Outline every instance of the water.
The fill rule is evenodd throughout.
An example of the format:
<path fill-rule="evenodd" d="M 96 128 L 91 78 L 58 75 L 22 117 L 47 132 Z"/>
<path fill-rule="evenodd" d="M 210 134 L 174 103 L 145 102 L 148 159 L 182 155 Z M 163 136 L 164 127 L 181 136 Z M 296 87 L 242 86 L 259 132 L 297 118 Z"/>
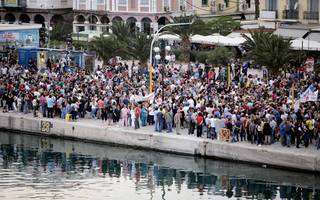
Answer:
<path fill-rule="evenodd" d="M 194 199 L 301 199 L 320 199 L 320 179 L 316 175 L 272 169 L 267 166 L 254 166 L 199 158 L 126 148 L 57 139 L 52 138 L 0 132 L 0 199 L 91 199 L 95 200 L 104 199 L 136 199 L 140 200 L 147 199 L 185 200 Z"/>

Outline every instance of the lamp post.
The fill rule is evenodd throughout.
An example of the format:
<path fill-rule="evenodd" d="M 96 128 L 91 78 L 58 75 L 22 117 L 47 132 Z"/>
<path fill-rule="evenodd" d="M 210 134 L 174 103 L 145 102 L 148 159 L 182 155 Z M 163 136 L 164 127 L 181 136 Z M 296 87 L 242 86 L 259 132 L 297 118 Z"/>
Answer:
<path fill-rule="evenodd" d="M 48 30 L 49 28 L 48 35 L 48 48 L 50 48 L 50 39 L 51 35 L 50 37 L 52 29 L 51 24 L 51 18 L 53 6 L 53 3 L 51 6 L 51 10 L 49 14 L 49 21 Z"/>
<path fill-rule="evenodd" d="M 163 62 L 162 75 L 162 104 L 164 101 L 164 80 L 165 76 L 164 78 L 165 72 L 166 62 Z M 165 57 L 164 57 L 167 62 L 168 60 L 168 64 L 170 62 L 171 58 L 170 54 L 166 54 L 171 50 L 171 47 L 169 46 L 165 46 Z"/>
<path fill-rule="evenodd" d="M 155 32 L 153 39 L 151 43 L 150 52 L 150 71 L 149 69 L 150 73 L 150 95 L 152 92 L 152 52 L 153 48 L 152 50 L 155 40 L 155 38 L 157 38 L 159 33 L 163 28 L 171 26 L 187 25 L 193 24 L 191 23 L 178 23 L 174 24 L 168 24 L 161 27 L 157 32 L 156 34 Z"/>

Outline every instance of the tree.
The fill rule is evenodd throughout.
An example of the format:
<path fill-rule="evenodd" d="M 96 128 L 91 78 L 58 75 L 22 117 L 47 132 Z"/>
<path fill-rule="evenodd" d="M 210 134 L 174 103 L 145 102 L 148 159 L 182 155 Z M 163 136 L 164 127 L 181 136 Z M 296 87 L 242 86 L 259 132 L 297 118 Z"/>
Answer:
<path fill-rule="evenodd" d="M 128 54 L 128 51 L 126 47 L 113 36 L 112 35 L 107 37 L 100 35 L 99 37 L 95 36 L 88 44 L 88 48 L 90 52 L 95 53 L 98 59 L 103 61 L 103 64 L 107 64 L 109 60 L 116 57 L 116 56 L 120 56 L 124 54 Z"/>
<path fill-rule="evenodd" d="M 134 39 L 132 45 L 132 47 L 130 51 L 132 55 L 132 56 L 139 60 L 143 67 L 144 68 L 148 67 L 147 66 L 147 63 L 149 59 L 150 53 L 150 48 L 152 40 L 152 37 L 148 37 L 148 35 L 144 33 L 139 33 Z"/>
<path fill-rule="evenodd" d="M 221 16 L 207 23 L 207 25 L 212 32 L 213 33 L 218 33 L 221 35 L 225 36 L 229 34 L 233 31 L 235 30 L 239 30 L 241 27 L 241 23 L 239 22 L 234 21 L 231 16 Z"/>
<path fill-rule="evenodd" d="M 293 60 L 293 54 L 290 48 L 291 43 L 291 39 L 285 39 L 281 36 L 275 35 L 269 32 L 267 33 L 263 32 L 263 28 L 262 27 L 258 33 L 258 31 L 250 32 L 252 39 L 250 37 L 243 35 L 246 40 L 243 44 L 245 49 L 249 50 L 248 57 L 253 60 L 257 64 L 264 65 L 274 72 L 278 72 L 279 68 Z"/>
<path fill-rule="evenodd" d="M 216 45 L 213 51 L 208 52 L 208 62 L 214 65 L 220 64 L 226 66 L 229 62 L 230 59 L 234 57 L 234 53 L 223 46 L 218 44 L 219 45 Z"/>
<path fill-rule="evenodd" d="M 134 35 L 133 31 L 129 23 L 123 22 L 115 22 L 111 27 L 112 33 L 118 40 L 127 45 L 129 45 L 131 42 Z"/>
<path fill-rule="evenodd" d="M 250 29 L 248 29 L 251 37 L 248 36 L 244 34 L 241 34 L 244 39 L 246 39 L 246 41 L 242 44 L 245 49 L 249 51 L 259 47 L 258 46 L 258 45 L 263 43 L 264 40 L 270 40 L 268 39 L 272 36 L 273 32 L 264 32 L 264 27 L 261 27 L 259 31 L 255 30 L 253 33 Z"/>
<path fill-rule="evenodd" d="M 50 38 L 51 40 L 62 41 L 64 42 L 65 41 L 69 38 L 71 33 L 72 33 L 72 30 L 67 28 L 64 24 L 60 23 L 53 25 L 53 28 L 51 32 L 50 33 Z"/>
<path fill-rule="evenodd" d="M 184 62 L 189 62 L 190 58 L 191 43 L 190 40 L 191 36 L 198 34 L 202 35 L 206 35 L 210 33 L 211 32 L 207 29 L 206 24 L 195 15 L 188 16 L 184 15 L 185 16 L 175 17 L 171 17 L 173 24 L 180 23 L 193 23 L 189 25 L 174 26 L 170 26 L 166 28 L 166 34 L 179 35 L 179 36 L 181 40 L 180 45 L 182 53 L 184 57 Z"/>

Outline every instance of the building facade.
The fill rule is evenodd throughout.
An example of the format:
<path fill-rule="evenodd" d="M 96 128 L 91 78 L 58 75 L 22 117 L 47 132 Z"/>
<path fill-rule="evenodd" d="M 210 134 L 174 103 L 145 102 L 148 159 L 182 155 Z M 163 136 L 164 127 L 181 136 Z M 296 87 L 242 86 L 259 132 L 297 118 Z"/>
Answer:
<path fill-rule="evenodd" d="M 189 15 L 194 14 L 195 10 L 193 5 L 195 0 L 73 0 L 73 11 L 74 15 L 73 22 L 73 32 L 77 32 L 91 30 L 99 31 L 103 32 L 108 31 L 108 27 L 114 23 L 122 21 L 127 22 L 133 27 L 136 26 L 138 30 L 149 34 L 155 32 L 169 21 L 171 16 Z"/>
<path fill-rule="evenodd" d="M 255 0 L 197 0 L 195 2 L 196 14 L 202 18 L 206 20 L 211 20 L 217 17 L 225 15 L 234 17 L 233 18 L 233 19 L 238 20 L 248 20 L 254 19 L 255 9 Z"/>
<path fill-rule="evenodd" d="M 0 9 L 0 19 L 2 23 L 34 23 L 41 24 L 48 27 L 50 20 L 52 23 L 56 22 L 60 22 L 64 23 L 68 26 L 72 27 L 72 0 L 9 0 L 11 1 L 5 0 L 1 0 Z"/>
<path fill-rule="evenodd" d="M 313 24 L 319 24 L 319 13 L 320 7 L 319 0 L 260 0 L 260 24 L 268 24 L 268 22 L 275 22 L 275 29 L 283 25 L 286 25 L 294 23 Z"/>

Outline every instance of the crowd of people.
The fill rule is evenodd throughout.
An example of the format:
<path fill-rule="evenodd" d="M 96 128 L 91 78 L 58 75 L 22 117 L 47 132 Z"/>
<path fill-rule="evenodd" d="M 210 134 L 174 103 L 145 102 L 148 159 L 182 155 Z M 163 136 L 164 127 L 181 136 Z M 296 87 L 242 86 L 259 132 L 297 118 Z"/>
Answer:
<path fill-rule="evenodd" d="M 34 117 L 59 117 L 63 120 L 70 116 L 73 122 L 83 118 L 101 119 L 103 125 L 123 126 L 128 126 L 137 129 L 141 126 L 154 126 L 155 131 L 161 132 L 165 129 L 169 133 L 175 129 L 175 134 L 181 134 L 181 129 L 187 129 L 189 134 L 195 134 L 199 137 L 204 137 L 215 139 L 222 137 L 233 142 L 242 142 L 247 141 L 257 145 L 269 145 L 279 140 L 283 146 L 309 147 L 311 143 L 315 145 L 319 151 L 320 121 L 318 101 L 301 103 L 298 108 L 293 109 L 291 104 L 287 104 L 293 82 L 296 88 L 295 95 L 300 96 L 313 82 L 315 91 L 320 88 L 320 74 L 307 70 L 303 65 L 297 66 L 286 65 L 279 69 L 279 72 L 270 72 L 267 68 L 263 69 L 263 79 L 255 74 L 250 74 L 247 63 L 242 63 L 239 59 L 230 64 L 230 83 L 227 77 L 227 68 L 221 66 L 217 68 L 207 64 L 190 63 L 185 66 L 174 67 L 173 65 L 156 65 L 153 70 L 152 83 L 154 96 L 140 102 L 136 101 L 137 97 L 145 97 L 150 93 L 149 80 L 147 68 L 136 62 L 129 66 L 126 62 L 107 64 L 99 67 L 93 72 L 78 67 L 67 71 L 63 70 L 63 62 L 48 60 L 47 69 L 44 73 L 21 66 L 13 60 L 1 60 L 0 65 L 0 90 L 1 104 L 3 112 L 33 113 Z M 221 127 L 228 129 L 227 135 L 220 136 Z"/>

